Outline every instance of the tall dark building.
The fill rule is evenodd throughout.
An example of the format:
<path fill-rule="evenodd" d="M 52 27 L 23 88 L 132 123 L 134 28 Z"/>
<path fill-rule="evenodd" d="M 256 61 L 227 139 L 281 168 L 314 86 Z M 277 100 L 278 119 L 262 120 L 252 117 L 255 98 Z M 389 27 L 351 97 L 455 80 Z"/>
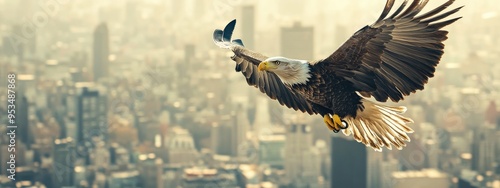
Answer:
<path fill-rule="evenodd" d="M 497 139 L 495 129 L 492 127 L 480 127 L 474 130 L 474 134 L 473 139 L 471 146 L 472 159 L 471 162 L 471 169 L 476 171 L 480 173 L 484 173 L 487 171 L 494 171 L 495 155 L 495 143 Z"/>
<path fill-rule="evenodd" d="M 211 136 L 213 148 L 213 150 L 216 154 L 223 155 L 234 156 L 232 155 L 236 152 L 236 148 L 234 147 L 235 139 L 234 141 L 233 127 L 230 126 L 232 125 L 227 124 L 223 124 L 221 125 L 217 125 L 213 126 L 211 132 Z"/>
<path fill-rule="evenodd" d="M 25 144 L 26 144 L 27 148 L 30 149 L 31 143 L 29 121 L 29 106 L 27 98 L 23 95 L 17 104 L 18 106 L 18 113 L 16 118 L 19 131 L 19 136 L 21 141 Z"/>
<path fill-rule="evenodd" d="M 94 32 L 93 55 L 93 67 L 94 81 L 98 81 L 100 78 L 108 76 L 109 70 L 109 34 L 107 25 L 104 23 L 100 23 L 97 27 Z"/>
<path fill-rule="evenodd" d="M 103 141 L 107 141 L 108 135 L 107 112 L 107 105 L 106 97 L 100 95 L 98 91 L 90 91 L 87 87 L 83 87 L 81 93 L 77 97 L 77 141 L 79 145 L 84 145 L 88 146 L 93 144 L 91 142 L 93 137 L 100 137 Z"/>
<path fill-rule="evenodd" d="M 314 31 L 313 27 L 308 27 L 302 26 L 298 21 L 291 27 L 281 27 L 281 53 L 283 57 L 292 58 L 308 60 L 313 60 L 314 52 Z"/>
<path fill-rule="evenodd" d="M 53 187 L 64 187 L 69 186 L 67 187 L 76 186 L 74 181 L 75 177 L 75 172 L 74 170 L 76 157 L 74 153 L 75 147 L 73 138 L 66 138 L 64 139 L 56 139 L 54 144 L 53 155 L 53 169 L 52 167 L 53 173 L 52 180 L 55 186 Z"/>
<path fill-rule="evenodd" d="M 17 112 L 16 113 L 16 122 L 19 130 L 18 135 L 19 133 L 19 138 L 27 147 L 27 149 L 30 149 L 33 140 L 31 139 L 32 137 L 30 130 L 29 119 L 29 103 L 27 98 L 26 93 L 32 89 L 34 85 L 34 76 L 29 74 L 18 74 L 16 84 L 16 93 L 19 98 L 15 101 L 17 106 L 16 107 Z"/>
<path fill-rule="evenodd" d="M 254 6 L 250 5 L 248 5 L 242 7 L 242 39 L 246 48 L 253 50 L 255 50 L 255 43 L 254 45 L 255 39 L 255 34 L 254 36 L 255 30 L 255 13 Z"/>
<path fill-rule="evenodd" d="M 337 188 L 350 187 L 363 188 L 367 187 L 367 153 L 366 149 L 367 147 L 353 140 L 349 140 L 341 137 L 332 137 L 331 144 L 331 173 L 330 182 L 331 188 Z"/>

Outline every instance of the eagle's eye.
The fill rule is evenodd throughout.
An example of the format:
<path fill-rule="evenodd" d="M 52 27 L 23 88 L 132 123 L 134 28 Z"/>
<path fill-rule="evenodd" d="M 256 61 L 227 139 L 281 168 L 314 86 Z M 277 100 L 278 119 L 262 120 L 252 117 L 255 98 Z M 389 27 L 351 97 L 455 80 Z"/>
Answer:
<path fill-rule="evenodd" d="M 276 66 L 277 65 L 280 65 L 281 62 L 279 61 L 275 61 Z"/>

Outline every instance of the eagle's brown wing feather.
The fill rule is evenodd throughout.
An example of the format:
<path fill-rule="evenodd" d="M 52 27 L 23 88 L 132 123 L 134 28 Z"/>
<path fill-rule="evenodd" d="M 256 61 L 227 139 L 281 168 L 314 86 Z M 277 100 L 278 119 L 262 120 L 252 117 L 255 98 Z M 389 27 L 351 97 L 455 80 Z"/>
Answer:
<path fill-rule="evenodd" d="M 351 82 L 356 90 L 366 97 L 373 96 L 377 101 L 384 102 L 390 99 L 396 102 L 417 90 L 422 90 L 430 77 L 433 77 L 436 65 L 440 62 L 444 47 L 443 41 L 447 39 L 447 32 L 440 29 L 454 22 L 461 17 L 441 21 L 445 18 L 458 11 L 461 7 L 442 13 L 440 13 L 455 1 L 450 0 L 435 9 L 423 14 L 418 15 L 429 0 L 415 0 L 404 10 L 408 0 L 403 3 L 391 16 L 387 17 L 395 0 L 388 0 L 384 10 L 376 22 L 359 30 L 336 51 L 326 59 L 319 61 L 314 66 L 324 69 Z"/>
<path fill-rule="evenodd" d="M 263 93 L 264 93 L 272 99 L 278 100 L 281 105 L 284 105 L 295 110 L 299 110 L 310 114 L 314 114 L 318 113 L 305 98 L 294 92 L 284 85 L 277 75 L 271 72 L 265 71 L 258 71 L 257 68 L 259 63 L 268 58 L 261 54 L 252 51 L 245 48 L 241 40 L 237 39 L 231 41 L 231 37 L 236 21 L 232 20 L 223 30 L 214 30 L 214 41 L 219 47 L 231 49 L 235 54 L 230 58 L 236 62 L 235 70 L 242 73 L 245 77 L 248 84 L 249 85 L 257 87 Z"/>

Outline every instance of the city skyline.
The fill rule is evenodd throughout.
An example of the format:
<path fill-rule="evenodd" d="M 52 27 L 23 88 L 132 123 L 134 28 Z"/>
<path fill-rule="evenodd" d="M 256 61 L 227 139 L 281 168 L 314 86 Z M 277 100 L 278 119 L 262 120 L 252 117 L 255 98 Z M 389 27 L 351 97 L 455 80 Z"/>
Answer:
<path fill-rule="evenodd" d="M 234 35 L 252 50 L 268 55 L 313 60 L 327 57 L 360 28 L 376 21 L 386 1 L 332 1 L 322 0 L 306 1 L 277 1 L 199 0 L 177 1 L 172 0 L 82 1 L 47 0 L 34 3 L 29 0 L 16 1 L 0 0 L 0 66 L 1 88 L 10 88 L 9 75 L 15 74 L 16 135 L 15 152 L 11 152 L 8 123 L 8 105 L 0 105 L 0 187 L 176 187 L 332 187 L 362 184 L 366 187 L 382 187 L 429 186 L 418 182 L 431 182 L 442 187 L 500 187 L 500 83 L 499 44 L 500 10 L 493 0 L 486 0 L 472 3 L 464 0 L 457 0 L 451 8 L 466 5 L 459 13 L 462 19 L 445 29 L 449 31 L 444 54 L 435 73 L 423 91 L 418 91 L 399 103 L 408 107 L 407 115 L 416 122 L 409 125 L 415 130 L 407 147 L 400 151 L 395 149 L 376 152 L 342 134 L 327 131 L 321 119 L 288 109 L 247 84 L 240 73 L 235 72 L 229 53 L 213 44 L 212 31 L 237 18 L 239 26 Z M 10 104 L 7 89 L 0 96 L 0 103 Z M 15 173 L 10 173 L 10 154 L 15 154 Z M 431 0 L 424 11 L 444 2 Z"/>

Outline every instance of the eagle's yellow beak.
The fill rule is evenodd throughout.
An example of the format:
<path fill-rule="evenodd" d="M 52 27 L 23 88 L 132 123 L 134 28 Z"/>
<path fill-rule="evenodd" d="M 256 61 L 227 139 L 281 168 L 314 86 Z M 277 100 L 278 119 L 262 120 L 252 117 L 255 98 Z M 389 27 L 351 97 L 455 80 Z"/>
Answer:
<path fill-rule="evenodd" d="M 264 61 L 260 63 L 258 67 L 259 72 L 260 71 L 263 71 L 273 69 L 277 68 L 275 67 L 277 66 L 273 64 L 275 63 L 266 62 L 268 61 Z"/>

